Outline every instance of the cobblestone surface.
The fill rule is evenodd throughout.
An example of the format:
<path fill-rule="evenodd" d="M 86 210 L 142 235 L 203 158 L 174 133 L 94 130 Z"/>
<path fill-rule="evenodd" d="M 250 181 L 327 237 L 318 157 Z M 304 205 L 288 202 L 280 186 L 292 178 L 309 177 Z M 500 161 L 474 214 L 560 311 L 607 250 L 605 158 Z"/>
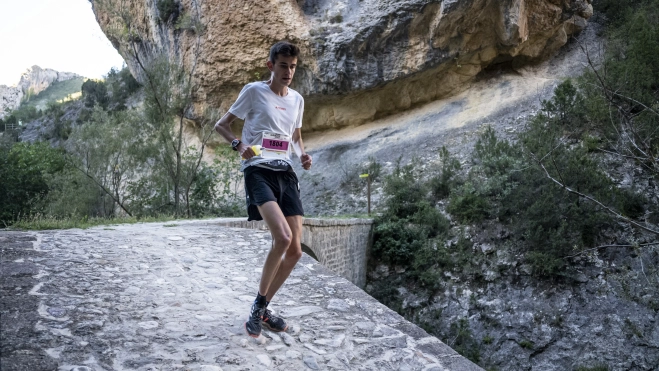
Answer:
<path fill-rule="evenodd" d="M 289 322 L 289 332 L 277 334 L 265 331 L 259 339 L 245 336 L 243 324 L 257 287 L 262 264 L 271 242 L 269 232 L 218 226 L 217 220 L 112 226 L 88 229 L 35 232 L 0 232 L 2 267 L 1 282 L 2 370 L 60 370 L 64 371 L 115 370 L 190 370 L 207 371 L 232 370 L 481 370 L 441 342 L 379 303 L 344 278 L 337 276 L 305 255 L 270 306 Z"/>

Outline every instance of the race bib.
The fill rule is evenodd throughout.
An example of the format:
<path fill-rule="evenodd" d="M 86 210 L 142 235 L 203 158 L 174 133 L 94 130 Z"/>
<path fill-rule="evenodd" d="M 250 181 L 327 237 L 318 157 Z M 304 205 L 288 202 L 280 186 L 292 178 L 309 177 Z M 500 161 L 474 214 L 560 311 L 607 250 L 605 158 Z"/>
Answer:
<path fill-rule="evenodd" d="M 261 157 L 269 159 L 289 159 L 290 136 L 267 132 L 262 135 L 263 136 L 261 144 Z"/>

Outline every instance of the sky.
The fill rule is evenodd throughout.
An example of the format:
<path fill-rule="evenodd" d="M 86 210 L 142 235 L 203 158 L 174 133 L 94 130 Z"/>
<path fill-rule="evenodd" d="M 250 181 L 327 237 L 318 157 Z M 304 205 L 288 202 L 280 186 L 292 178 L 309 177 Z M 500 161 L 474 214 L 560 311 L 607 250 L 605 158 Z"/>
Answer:
<path fill-rule="evenodd" d="M 0 85 L 17 85 L 22 73 L 34 64 L 44 68 L 49 68 L 62 72 L 72 72 L 90 78 L 101 78 L 113 67 L 121 68 L 123 60 L 100 29 L 88 0 L 0 0 L 1 5 L 0 20 Z"/>

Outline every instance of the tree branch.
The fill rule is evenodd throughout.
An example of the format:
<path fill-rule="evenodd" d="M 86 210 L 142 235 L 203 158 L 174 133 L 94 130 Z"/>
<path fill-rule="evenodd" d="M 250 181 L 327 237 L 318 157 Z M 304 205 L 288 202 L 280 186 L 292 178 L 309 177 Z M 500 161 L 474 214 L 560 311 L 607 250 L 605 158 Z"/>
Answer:
<path fill-rule="evenodd" d="M 614 247 L 618 248 L 637 247 L 642 247 L 655 245 L 659 245 L 659 242 L 652 242 L 654 243 L 635 244 L 637 245 L 632 244 L 618 245 L 603 245 L 592 248 L 587 249 L 575 254 L 563 257 L 563 259 L 573 258 L 574 257 L 585 254 L 586 253 L 591 251 L 598 250 L 605 248 Z"/>
<path fill-rule="evenodd" d="M 583 193 L 577 191 L 569 187 L 565 184 L 552 177 L 542 162 L 538 161 L 538 165 L 545 171 L 546 177 L 556 184 L 570 193 L 574 194 L 582 198 L 584 198 L 598 205 L 617 218 L 622 220 L 647 232 L 657 235 L 659 235 L 659 231 L 654 230 L 643 225 L 631 219 L 620 214 L 614 210 L 592 197 Z"/>

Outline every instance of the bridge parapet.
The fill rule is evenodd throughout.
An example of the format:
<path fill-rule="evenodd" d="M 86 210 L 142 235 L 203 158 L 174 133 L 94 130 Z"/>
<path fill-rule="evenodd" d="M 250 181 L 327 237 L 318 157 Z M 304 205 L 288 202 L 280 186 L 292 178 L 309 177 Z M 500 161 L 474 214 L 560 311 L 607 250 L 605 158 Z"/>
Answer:
<path fill-rule="evenodd" d="M 367 258 L 372 244 L 373 236 L 372 229 L 374 220 L 357 218 L 345 219 L 335 219 L 305 218 L 303 222 L 302 244 L 313 252 L 318 259 L 318 261 L 333 272 L 347 279 L 356 285 L 363 288 L 366 282 Z M 222 219 L 219 224 L 237 228 L 268 229 L 264 222 L 249 222 L 243 219 Z"/>

